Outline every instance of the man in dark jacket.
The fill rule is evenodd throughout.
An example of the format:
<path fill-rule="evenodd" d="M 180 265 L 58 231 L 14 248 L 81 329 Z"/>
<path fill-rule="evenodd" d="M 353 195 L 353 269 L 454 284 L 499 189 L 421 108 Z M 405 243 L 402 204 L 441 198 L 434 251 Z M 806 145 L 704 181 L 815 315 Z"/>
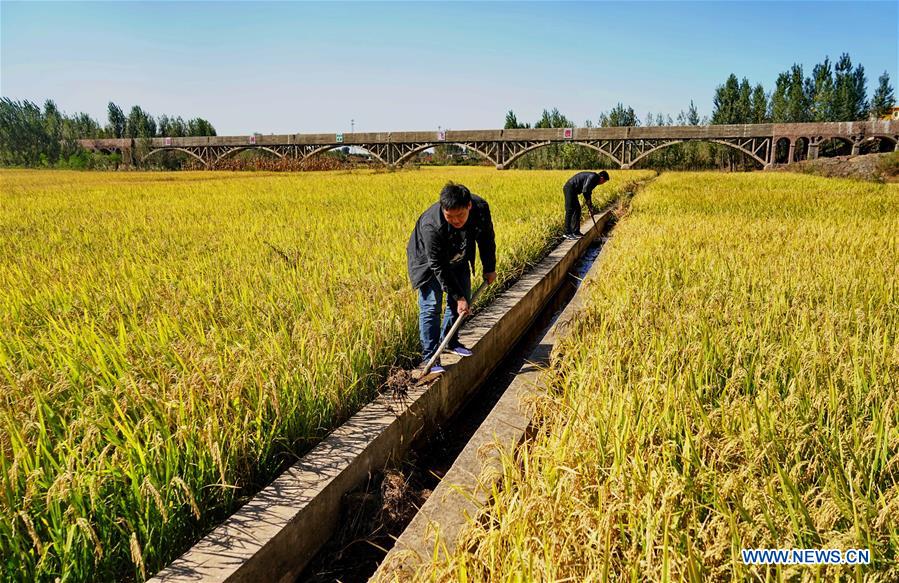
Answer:
<path fill-rule="evenodd" d="M 495 280 L 496 252 L 494 230 L 488 202 L 479 197 L 471 194 L 467 187 L 449 182 L 442 190 L 439 202 L 432 205 L 420 216 L 407 244 L 407 263 L 409 276 L 414 289 L 418 290 L 419 320 L 422 355 L 425 362 L 436 352 L 442 337 L 446 335 L 458 317 L 470 313 L 471 275 L 475 260 L 475 245 L 479 250 L 485 279 L 488 284 Z M 449 349 L 460 356 L 468 356 L 472 353 L 454 337 L 448 345 Z M 441 332 L 440 321 L 443 293 L 447 293 L 447 304 Z M 443 372 L 438 362 L 431 372 Z"/>
<path fill-rule="evenodd" d="M 580 239 L 581 208 L 578 196 L 583 193 L 587 206 L 591 213 L 597 212 L 592 203 L 592 193 L 596 186 L 601 185 L 609 180 L 609 175 L 605 170 L 598 173 L 585 171 L 572 176 L 565 184 L 563 188 L 565 200 L 565 239 Z"/>

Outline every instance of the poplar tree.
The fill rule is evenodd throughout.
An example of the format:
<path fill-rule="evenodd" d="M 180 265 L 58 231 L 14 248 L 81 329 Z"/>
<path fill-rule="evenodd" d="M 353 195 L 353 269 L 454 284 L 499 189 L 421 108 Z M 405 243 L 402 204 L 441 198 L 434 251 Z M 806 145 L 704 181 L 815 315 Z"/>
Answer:
<path fill-rule="evenodd" d="M 804 76 L 802 66 L 798 64 L 794 64 L 791 68 L 789 74 L 789 83 L 787 95 L 787 121 L 792 122 L 806 122 L 810 120 L 810 102 L 807 90 L 806 80 Z"/>
<path fill-rule="evenodd" d="M 812 77 L 811 102 L 811 120 L 818 122 L 834 121 L 834 84 L 832 66 L 828 56 L 824 61 L 814 67 Z"/>
<path fill-rule="evenodd" d="M 890 84 L 889 74 L 885 71 L 879 78 L 879 85 L 872 98 L 871 105 L 871 113 L 876 118 L 880 118 L 889 114 L 891 109 L 895 105 L 895 100 L 893 88 Z"/>
<path fill-rule="evenodd" d="M 717 87 L 713 100 L 712 124 L 731 124 L 738 123 L 739 111 L 740 85 L 735 74 L 731 74 L 722 86 Z"/>
<path fill-rule="evenodd" d="M 735 123 L 752 123 L 752 89 L 747 78 L 744 77 L 739 88 L 739 94 L 735 114 Z"/>
<path fill-rule="evenodd" d="M 788 94 L 790 86 L 790 77 L 788 73 L 780 73 L 776 81 L 775 88 L 771 96 L 770 105 L 770 118 L 773 123 L 782 123 L 790 121 L 789 116 L 789 109 Z"/>
<path fill-rule="evenodd" d="M 769 119 L 767 114 L 768 104 L 767 97 L 764 89 L 761 84 L 757 84 L 754 89 L 752 95 L 752 99 L 751 114 L 748 123 L 760 124 L 769 122 Z"/>
<path fill-rule="evenodd" d="M 107 108 L 108 120 L 107 130 L 113 138 L 121 138 L 125 137 L 127 120 L 121 108 L 113 102 L 110 101 Z"/>
<path fill-rule="evenodd" d="M 859 64 L 853 69 L 849 53 L 843 53 L 837 63 L 835 69 L 834 121 L 852 121 L 864 119 L 867 113 L 866 92 L 866 80 L 863 66 Z"/>
<path fill-rule="evenodd" d="M 525 129 L 530 127 L 530 124 L 523 124 L 518 121 L 515 113 L 511 110 L 509 110 L 506 115 L 504 129 Z"/>

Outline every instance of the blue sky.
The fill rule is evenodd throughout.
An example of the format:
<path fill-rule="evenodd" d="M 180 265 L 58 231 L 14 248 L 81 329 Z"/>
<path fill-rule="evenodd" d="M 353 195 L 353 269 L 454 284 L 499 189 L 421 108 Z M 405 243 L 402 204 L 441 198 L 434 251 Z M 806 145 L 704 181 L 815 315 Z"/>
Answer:
<path fill-rule="evenodd" d="M 355 119 L 355 131 L 501 128 L 506 111 L 513 108 L 521 121 L 534 121 L 544 108 L 556 107 L 580 124 L 621 102 L 634 107 L 642 120 L 649 111 L 676 114 L 694 100 L 703 116 L 711 113 L 713 91 L 732 72 L 772 90 L 777 74 L 797 61 L 809 69 L 827 55 L 833 60 L 845 51 L 866 67 L 870 94 L 885 69 L 897 87 L 899 2 L 474 2 L 12 2 L 0 0 L 0 91 L 4 97 L 37 101 L 52 97 L 65 112 L 84 111 L 105 122 L 107 101 L 113 100 L 126 110 L 136 103 L 155 115 L 164 113 L 208 118 L 222 134 L 350 131 L 350 119 Z"/>

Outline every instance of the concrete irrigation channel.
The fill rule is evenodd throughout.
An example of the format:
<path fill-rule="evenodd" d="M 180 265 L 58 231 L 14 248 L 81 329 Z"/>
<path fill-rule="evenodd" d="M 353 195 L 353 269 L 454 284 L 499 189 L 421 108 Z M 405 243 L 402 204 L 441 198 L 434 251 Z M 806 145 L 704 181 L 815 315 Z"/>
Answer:
<path fill-rule="evenodd" d="M 532 420 L 527 404 L 530 397 L 546 390 L 541 377 L 543 369 L 549 366 L 553 348 L 583 307 L 589 289 L 588 282 L 598 276 L 598 270 L 593 267 L 606 239 L 602 237 L 588 248 L 550 303 L 504 366 L 508 371 L 490 378 L 479 395 L 486 393 L 490 406 L 478 419 L 477 428 L 465 433 L 465 440 L 434 489 L 379 563 L 369 581 L 405 580 L 419 567 L 430 563 L 434 557 L 452 553 L 458 536 L 466 525 L 489 500 L 493 487 L 500 478 L 502 469 L 500 450 L 511 451 L 521 443 L 532 429 Z M 350 583 L 353 579 L 340 578 L 341 583 Z"/>
<path fill-rule="evenodd" d="M 599 241 L 615 219 L 611 208 L 582 223 L 583 238 L 576 241 L 563 240 L 546 257 L 463 326 L 459 338 L 475 352 L 470 358 L 444 357 L 445 372 L 428 386 L 410 388 L 405 394 L 383 393 L 354 415 L 209 534 L 150 581 L 156 582 L 365 581 L 379 568 L 405 569 L 430 556 L 433 544 L 427 533 L 436 521 L 444 538 L 459 530 L 484 490 L 477 487 L 478 447 L 495 440 L 518 442 L 529 424 L 518 410 L 518 399 L 528 390 L 523 372 L 535 372 L 531 362 L 552 350 L 546 339 L 559 328 L 555 320 L 598 253 Z M 475 497 L 464 503 L 446 492 L 459 483 L 471 483 Z M 389 549 L 396 538 L 396 550 Z"/>

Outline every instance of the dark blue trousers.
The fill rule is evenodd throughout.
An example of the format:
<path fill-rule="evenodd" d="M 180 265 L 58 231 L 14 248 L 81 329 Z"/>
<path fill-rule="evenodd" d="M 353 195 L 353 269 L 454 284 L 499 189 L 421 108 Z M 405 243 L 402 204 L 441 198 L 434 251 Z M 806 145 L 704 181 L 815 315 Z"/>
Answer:
<path fill-rule="evenodd" d="M 436 278 L 432 276 L 429 280 L 418 289 L 419 323 L 423 360 L 427 360 L 434 355 L 442 340 L 452 327 L 459 315 L 457 309 L 456 302 L 448 298 L 441 325 L 441 310 L 444 293 Z M 466 299 L 471 300 L 471 280 L 469 267 L 467 262 L 463 262 L 463 267 L 455 268 L 454 272 L 457 279 L 463 287 Z M 458 345 L 458 338 L 456 334 L 448 346 L 452 348 Z"/>

